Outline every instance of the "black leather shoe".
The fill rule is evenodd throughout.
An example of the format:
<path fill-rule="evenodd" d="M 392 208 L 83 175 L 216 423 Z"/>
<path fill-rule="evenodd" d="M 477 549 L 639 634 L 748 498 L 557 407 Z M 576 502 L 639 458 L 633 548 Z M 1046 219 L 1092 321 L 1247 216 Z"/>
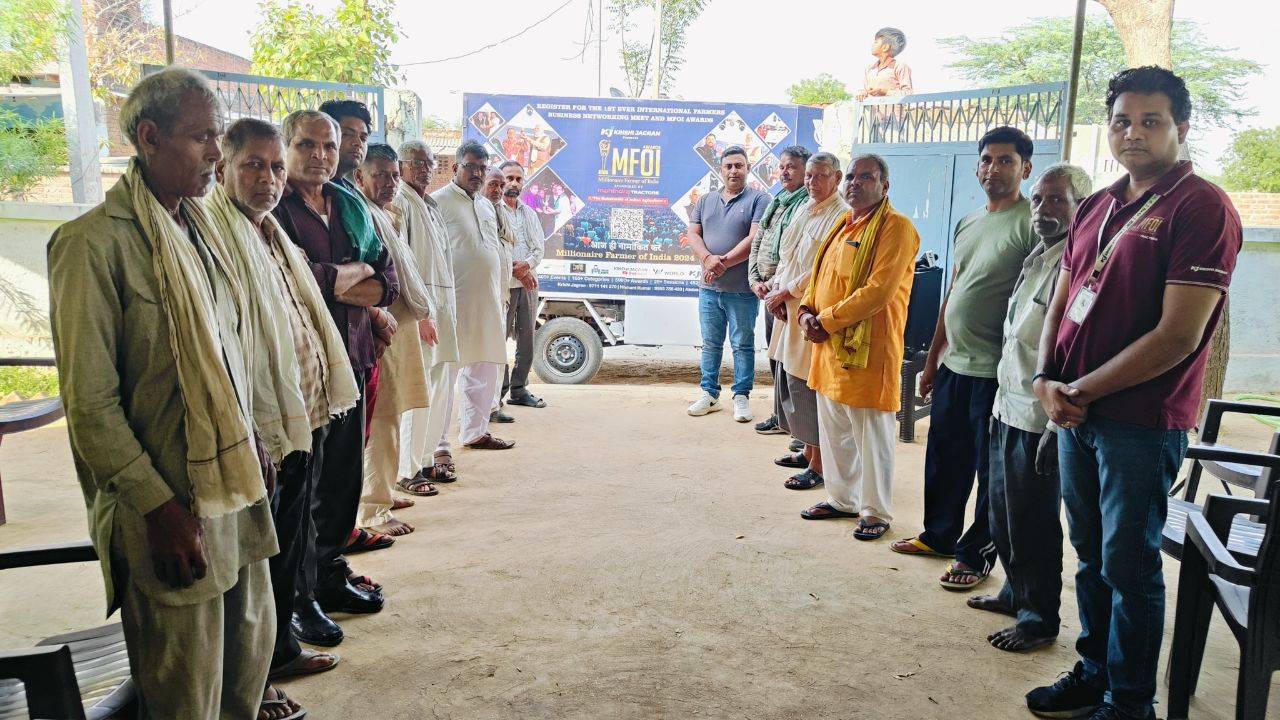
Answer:
<path fill-rule="evenodd" d="M 313 600 L 305 605 L 296 606 L 291 621 L 292 634 L 300 641 L 317 646 L 332 647 L 341 643 L 344 638 L 343 630 L 325 614 L 317 602 Z"/>
<path fill-rule="evenodd" d="M 341 587 L 330 589 L 316 589 L 315 598 L 320 607 L 327 613 L 338 613 L 363 614 L 376 613 L 382 610 L 384 603 L 383 595 L 379 592 L 370 593 L 356 588 L 349 583 L 344 583 Z"/>

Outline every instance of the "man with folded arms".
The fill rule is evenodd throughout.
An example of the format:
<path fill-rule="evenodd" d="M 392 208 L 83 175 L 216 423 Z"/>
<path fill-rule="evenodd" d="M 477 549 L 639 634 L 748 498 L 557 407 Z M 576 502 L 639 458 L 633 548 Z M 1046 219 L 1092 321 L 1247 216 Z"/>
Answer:
<path fill-rule="evenodd" d="M 370 534 L 355 527 L 362 485 L 367 383 L 381 346 L 389 344 L 395 321 L 382 307 L 392 304 L 400 292 L 394 265 L 373 228 L 373 222 L 358 195 L 332 181 L 338 162 L 339 126 L 329 115 L 307 109 L 288 114 L 281 125 L 286 139 L 287 180 L 283 196 L 272 214 L 292 241 L 301 248 L 347 350 L 361 398 L 354 409 L 332 421 L 321 452 L 321 466 L 312 507 L 315 530 L 295 603 L 294 632 L 305 643 L 334 646 L 343 640 L 343 630 L 327 616 L 328 612 L 379 612 L 384 602 L 379 586 L 366 576 L 354 575 L 342 554 L 345 545 L 349 552 L 385 547 L 393 541 L 391 537 Z"/>
<path fill-rule="evenodd" d="M 799 310 L 799 325 L 814 346 L 808 384 L 816 391 L 822 456 L 828 499 L 802 512 L 804 519 L 859 518 L 854 538 L 873 541 L 887 533 L 892 517 L 891 499 L 896 435 L 895 415 L 900 405 L 900 379 L 906 317 L 920 240 L 914 225 L 888 202 L 889 172 L 886 162 L 874 154 L 855 158 L 846 177 L 851 208 L 820 245 L 815 258 L 809 288 Z"/>
<path fill-rule="evenodd" d="M 797 490 L 811 489 L 823 483 L 816 396 L 808 384 L 813 345 L 806 340 L 798 322 L 800 303 L 808 289 L 815 254 L 819 245 L 849 208 L 838 192 L 841 176 L 840 160 L 828 153 L 819 153 L 809 158 L 804 174 L 805 188 L 809 199 L 797 210 L 779 244 L 779 264 L 769 281 L 771 289 L 763 298 L 767 312 L 776 319 L 768 352 L 775 365 L 775 414 L 782 429 L 804 443 L 803 452 L 796 456 L 789 455 L 774 462 L 781 464 L 789 460 L 801 460 L 803 471 L 785 481 L 785 488 Z"/>
<path fill-rule="evenodd" d="M 503 450 L 514 447 L 514 442 L 496 438 L 489 431 L 490 416 L 500 387 L 499 370 L 506 361 L 504 300 L 511 269 L 509 261 L 504 264 L 495 206 L 481 192 L 487 176 L 489 153 L 480 143 L 466 141 L 455 152 L 454 180 L 432 194 L 446 223 L 457 299 L 457 323 L 460 371 L 458 381 L 459 407 L 459 441 L 468 449 Z M 442 433 L 441 444 L 447 450 L 447 441 Z"/>
<path fill-rule="evenodd" d="M 57 230 L 48 245 L 51 324 L 71 447 L 89 515 L 90 535 L 101 563 L 109 613 L 119 610 L 141 712 L 148 717 L 206 720 L 256 717 L 263 702 L 286 703 L 281 694 L 264 693 L 276 630 L 267 560 L 278 551 L 269 498 L 274 475 L 266 449 L 252 429 L 249 320 L 255 300 L 233 267 L 222 237 L 199 198 L 209 191 L 221 153 L 222 108 L 204 78 L 185 69 L 167 69 L 140 80 L 123 105 L 119 122 L 137 154 L 103 203 Z"/>

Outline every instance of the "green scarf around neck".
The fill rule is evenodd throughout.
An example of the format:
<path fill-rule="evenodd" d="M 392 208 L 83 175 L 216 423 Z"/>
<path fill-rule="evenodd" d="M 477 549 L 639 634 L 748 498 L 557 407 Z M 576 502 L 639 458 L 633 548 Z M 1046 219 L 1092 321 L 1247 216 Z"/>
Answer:
<path fill-rule="evenodd" d="M 377 261 L 382 252 L 382 243 L 375 230 L 372 219 L 365 208 L 363 200 L 339 183 L 332 181 L 329 185 L 333 192 L 333 198 L 337 206 L 339 218 L 352 244 L 356 260 L 371 264 Z"/>
<path fill-rule="evenodd" d="M 802 186 L 792 191 L 782 190 L 770 202 L 763 215 L 760 224 L 760 231 L 766 234 L 770 241 L 767 245 L 771 258 L 778 258 L 781 238 L 796 211 L 809 198 L 808 189 Z"/>

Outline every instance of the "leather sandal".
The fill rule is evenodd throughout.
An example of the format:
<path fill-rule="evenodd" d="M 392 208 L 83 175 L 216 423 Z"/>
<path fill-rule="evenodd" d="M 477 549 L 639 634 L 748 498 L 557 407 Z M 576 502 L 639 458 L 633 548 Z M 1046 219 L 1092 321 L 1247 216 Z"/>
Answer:
<path fill-rule="evenodd" d="M 468 449 L 491 450 L 504 450 L 513 448 L 516 445 L 514 441 L 503 440 L 495 437 L 490 433 L 487 433 L 478 440 L 463 445 Z"/>

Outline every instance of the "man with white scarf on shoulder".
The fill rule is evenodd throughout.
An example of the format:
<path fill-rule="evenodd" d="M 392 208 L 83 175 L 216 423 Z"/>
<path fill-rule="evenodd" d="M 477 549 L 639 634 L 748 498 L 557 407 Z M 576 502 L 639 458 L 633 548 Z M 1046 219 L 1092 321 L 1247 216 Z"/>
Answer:
<path fill-rule="evenodd" d="M 446 222 L 455 282 L 460 373 L 458 382 L 459 404 L 459 441 L 470 449 L 503 450 L 514 447 L 514 442 L 496 438 L 489 431 L 490 416 L 500 388 L 501 368 L 506 361 L 504 301 L 511 269 L 509 251 L 500 239 L 495 207 L 480 192 L 486 178 L 490 153 L 478 142 L 465 142 L 455 152 L 454 181 L 432 194 Z M 441 435 L 441 445 L 447 449 L 447 440 Z"/>
<path fill-rule="evenodd" d="M 406 492 L 434 494 L 434 483 L 450 483 L 457 480 L 453 459 L 447 445 L 442 449 L 436 445 L 446 431 L 452 407 L 459 354 L 456 321 L 456 300 L 447 229 L 435 200 L 427 191 L 437 166 L 435 155 L 425 143 L 415 140 L 401 144 L 398 152 L 402 182 L 389 210 L 397 217 L 431 302 L 437 337 L 436 345 L 421 344 L 428 377 L 429 407 L 409 410 L 401 424 L 399 483 Z"/>
<path fill-rule="evenodd" d="M 411 533 L 414 527 L 391 515 L 400 460 L 401 422 L 408 410 L 427 408 L 429 397 L 422 344 L 435 345 L 438 331 L 432 317 L 430 299 L 419 275 L 416 260 L 389 210 L 400 185 L 399 160 L 391 146 L 379 143 L 369 145 L 367 153 L 354 173 L 354 180 L 367 206 L 375 227 L 399 272 L 401 293 L 389 309 L 404 332 L 397 332 L 379 361 L 379 389 L 370 426 L 366 454 L 364 484 L 357 522 L 358 526 L 395 536 Z"/>
<path fill-rule="evenodd" d="M 282 196 L 286 178 L 284 135 L 274 124 L 251 118 L 242 118 L 230 126 L 221 143 L 223 158 L 218 164 L 219 185 L 206 198 L 205 205 L 223 235 L 234 265 L 248 287 L 254 288 L 255 353 L 253 365 L 253 419 L 277 469 L 276 491 L 270 504 L 281 551 L 269 560 L 277 626 L 270 678 L 278 679 L 327 671 L 338 663 L 337 655 L 303 648 L 292 633 L 290 623 L 298 578 L 305 560 L 307 536 L 312 526 L 311 505 L 320 464 L 317 460 L 332 418 L 355 407 L 359 391 L 343 344 L 303 254 L 290 240 L 270 212 Z M 297 711 L 296 703 L 270 687 L 263 703 L 281 703 L 280 711 Z"/>

